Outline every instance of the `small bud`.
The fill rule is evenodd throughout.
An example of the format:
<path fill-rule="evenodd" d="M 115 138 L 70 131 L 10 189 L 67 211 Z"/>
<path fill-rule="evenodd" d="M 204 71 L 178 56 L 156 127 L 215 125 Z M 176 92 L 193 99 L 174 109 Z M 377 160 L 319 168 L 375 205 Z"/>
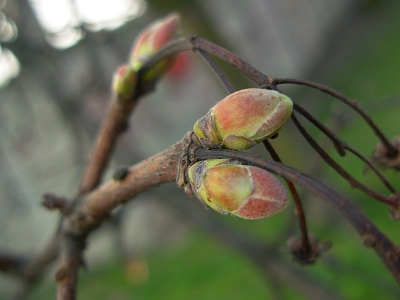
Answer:
<path fill-rule="evenodd" d="M 123 100 L 128 100 L 132 97 L 136 87 L 137 79 L 137 74 L 130 69 L 128 65 L 120 65 L 116 70 L 114 74 L 112 88 L 115 93 Z"/>
<path fill-rule="evenodd" d="M 130 67 L 136 72 L 140 69 L 150 56 L 154 54 L 175 37 L 180 21 L 180 17 L 177 13 L 173 13 L 162 19 L 155 21 L 143 30 L 136 39 L 132 48 L 130 59 Z M 167 57 L 161 61 L 144 75 L 143 81 L 152 81 L 158 78 L 166 72 L 171 67 L 175 60 L 175 55 L 170 57 Z"/>
<path fill-rule="evenodd" d="M 328 240 L 324 241 L 319 240 L 312 234 L 308 234 L 308 247 L 303 243 L 304 241 L 302 236 L 294 236 L 289 239 L 286 244 L 285 248 L 289 251 L 292 256 L 293 261 L 301 265 L 310 265 L 316 262 L 317 258 L 324 252 L 328 251 L 332 246 L 332 242 Z"/>
<path fill-rule="evenodd" d="M 199 138 L 203 145 L 210 148 L 215 147 L 222 147 L 237 150 L 243 150 L 248 149 L 267 138 L 275 136 L 285 123 L 292 113 L 293 104 L 290 98 L 276 91 L 256 88 L 251 88 L 238 91 L 226 97 L 210 109 L 208 113 L 197 121 L 194 126 L 194 132 Z"/>
<path fill-rule="evenodd" d="M 130 171 L 129 168 L 125 167 L 121 167 L 117 169 L 116 169 L 113 175 L 113 179 L 116 181 L 121 181 L 128 175 Z"/>
<path fill-rule="evenodd" d="M 375 149 L 371 158 L 372 162 L 376 163 L 379 166 L 384 169 L 389 168 L 387 169 L 392 169 L 396 171 L 400 171 L 400 136 L 395 136 L 390 142 L 395 151 L 394 155 L 391 153 L 389 151 L 385 145 L 381 143 L 378 144 Z"/>
<path fill-rule="evenodd" d="M 238 162 L 234 160 L 222 159 L 212 159 L 196 163 L 189 168 L 188 173 L 192 190 L 197 197 L 208 206 L 222 214 L 232 214 L 245 219 L 257 219 L 270 216 L 282 210 L 288 204 L 288 195 L 286 190 L 280 181 L 270 173 L 257 167 L 242 165 Z"/>

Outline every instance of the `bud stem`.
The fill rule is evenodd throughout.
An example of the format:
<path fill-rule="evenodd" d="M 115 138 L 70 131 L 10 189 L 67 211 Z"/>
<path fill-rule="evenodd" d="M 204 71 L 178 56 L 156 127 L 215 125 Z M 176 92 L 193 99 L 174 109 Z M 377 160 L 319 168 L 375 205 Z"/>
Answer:
<path fill-rule="evenodd" d="M 213 71 L 220 81 L 228 93 L 228 94 L 232 94 L 236 91 L 232 84 L 226 76 L 221 69 L 216 63 L 214 60 L 208 53 L 201 49 L 195 49 L 194 51 L 199 53 L 200 55 Z"/>
<path fill-rule="evenodd" d="M 309 253 L 311 250 L 311 248 L 308 236 L 307 224 L 305 215 L 299 195 L 294 185 L 290 180 L 284 179 L 292 195 L 294 202 L 296 206 L 296 214 L 298 218 L 300 231 L 301 231 L 302 247 L 305 253 Z M 268 140 L 264 140 L 263 143 L 265 147 L 271 156 L 274 161 L 283 163 L 278 154 Z"/>

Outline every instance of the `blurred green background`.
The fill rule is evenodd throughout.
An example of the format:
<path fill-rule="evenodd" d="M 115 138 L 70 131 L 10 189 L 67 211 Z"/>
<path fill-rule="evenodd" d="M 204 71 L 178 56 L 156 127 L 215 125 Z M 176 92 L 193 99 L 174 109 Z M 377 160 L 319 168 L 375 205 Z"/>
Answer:
<path fill-rule="evenodd" d="M 242 4 L 233 0 L 231 12 L 226 10 L 226 2 L 170 1 L 148 1 L 142 16 L 113 31 L 86 32 L 86 36 L 77 46 L 57 51 L 47 45 L 40 30 L 26 31 L 29 26 L 21 20 L 27 8 L 23 1 L 16 1 L 19 12 L 3 9 L 13 19 L 21 31 L 18 39 L 2 45 L 14 51 L 21 64 L 21 74 L 0 91 L 1 130 L 3 138 L 1 169 L 11 168 L 11 175 L 2 175 L 1 200 L 13 196 L 16 200 L 11 204 L 5 200 L 1 209 L 12 213 L 2 218 L 1 247 L 29 254 L 39 251 L 55 227 L 57 217 L 37 208 L 41 193 L 49 191 L 70 195 L 74 193 L 95 133 L 107 103 L 109 82 L 114 68 L 126 58 L 133 37 L 145 24 L 172 11 L 181 12 L 183 34 L 195 32 L 230 49 L 266 74 L 278 77 L 295 77 L 323 83 L 358 101 L 359 105 L 367 110 L 389 138 L 399 134 L 400 98 L 400 4 L 395 1 L 338 1 L 336 9 L 315 0 L 304 5 L 291 1 L 250 1 L 241 14 Z M 298 232 L 292 204 L 282 213 L 264 220 L 250 221 L 217 215 L 170 185 L 143 194 L 133 203 L 125 206 L 117 224 L 106 225 L 91 237 L 87 256 L 89 268 L 81 272 L 77 299 L 321 299 L 320 294 L 334 299 L 399 299 L 400 292 L 397 284 L 373 252 L 363 247 L 359 237 L 340 215 L 325 203 L 301 191 L 310 231 L 320 239 L 333 241 L 333 247 L 312 266 L 297 266 L 284 248 L 287 240 Z M 122 164 L 129 165 L 158 151 L 178 140 L 209 107 L 225 94 L 215 78 L 195 55 L 187 54 L 183 66 L 183 74 L 166 78 L 133 117 L 130 132 L 122 140 L 110 169 Z M 352 188 L 320 160 L 289 123 L 273 143 L 284 162 L 316 177 L 351 198 L 357 205 L 394 243 L 399 244 L 398 224 L 388 218 L 387 208 Z M 371 131 L 361 119 L 342 104 L 316 91 L 305 88 L 283 86 L 282 90 L 313 113 L 326 124 L 334 127 L 340 137 L 368 157 L 378 142 Z M 348 153 L 344 159 L 335 154 L 331 145 L 327 144 L 330 154 L 353 175 L 371 188 L 386 193 L 382 185 L 371 172 L 364 173 L 364 165 Z M 238 248 L 228 242 L 236 237 L 268 244 L 268 267 L 257 265 Z M 53 299 L 56 287 L 52 279 L 53 269 L 27 299 Z M 0 297 L 6 299 L 18 289 L 18 282 L 3 274 L 0 278 Z M 252 85 L 231 68 L 221 64 L 238 89 Z M 399 175 L 390 170 L 384 172 L 396 189 L 400 188 Z M 29 223 L 35 224 L 34 234 L 42 236 L 32 241 L 24 240 L 29 234 Z M 313 135 L 324 144 L 324 137 L 300 118 Z M 265 155 L 261 146 L 254 153 Z M 15 182 L 12 192 L 6 182 Z M 8 153 L 14 149 L 19 149 L 17 154 Z M 54 134 L 46 131 L 53 126 Z"/>

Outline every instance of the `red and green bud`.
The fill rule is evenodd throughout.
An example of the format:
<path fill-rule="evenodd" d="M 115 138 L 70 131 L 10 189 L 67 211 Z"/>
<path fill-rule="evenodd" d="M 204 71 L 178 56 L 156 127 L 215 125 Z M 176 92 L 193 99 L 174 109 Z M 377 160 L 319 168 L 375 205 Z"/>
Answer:
<path fill-rule="evenodd" d="M 128 65 L 120 65 L 116 70 L 114 74 L 112 86 L 113 91 L 123 100 L 127 100 L 131 99 L 134 93 L 136 87 L 137 81 L 137 74 L 133 71 L 132 71 Z"/>
<path fill-rule="evenodd" d="M 190 181 L 190 185 L 193 192 L 201 201 L 221 214 L 231 214 L 246 219 L 258 219 L 270 216 L 280 211 L 285 208 L 288 202 L 288 194 L 282 183 L 274 176 L 270 173 L 257 167 L 242 165 L 238 162 L 234 160 L 222 159 L 212 159 L 196 163 L 188 169 L 188 173 Z"/>
<path fill-rule="evenodd" d="M 293 104 L 290 98 L 276 91 L 256 88 L 251 88 L 238 91 L 229 95 L 212 107 L 206 115 L 201 118 L 195 123 L 193 131 L 203 144 L 205 146 L 210 148 L 215 147 L 222 147 L 237 150 L 243 150 L 248 149 L 260 142 L 274 135 L 280 130 L 292 113 Z"/>
<path fill-rule="evenodd" d="M 136 39 L 132 48 L 130 58 L 130 65 L 133 71 L 137 72 L 149 58 L 174 38 L 180 23 L 180 17 L 177 13 L 173 13 L 162 19 L 158 20 L 151 24 L 142 31 Z M 161 61 L 144 75 L 144 81 L 150 81 L 155 80 L 165 73 L 172 65 L 174 63 L 176 56 L 167 57 Z"/>

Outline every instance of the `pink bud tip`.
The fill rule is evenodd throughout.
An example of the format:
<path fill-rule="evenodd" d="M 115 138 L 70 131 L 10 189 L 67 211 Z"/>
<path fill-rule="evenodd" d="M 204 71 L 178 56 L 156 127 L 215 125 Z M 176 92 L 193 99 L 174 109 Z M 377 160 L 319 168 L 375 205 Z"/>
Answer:
<path fill-rule="evenodd" d="M 175 13 L 171 13 L 166 17 L 162 19 L 156 21 L 151 24 L 144 29 L 138 36 L 135 40 L 134 44 L 131 51 L 130 59 L 130 63 L 132 70 L 137 71 L 144 64 L 149 57 L 159 50 L 175 37 L 178 28 L 180 23 L 180 18 L 179 14 Z"/>

